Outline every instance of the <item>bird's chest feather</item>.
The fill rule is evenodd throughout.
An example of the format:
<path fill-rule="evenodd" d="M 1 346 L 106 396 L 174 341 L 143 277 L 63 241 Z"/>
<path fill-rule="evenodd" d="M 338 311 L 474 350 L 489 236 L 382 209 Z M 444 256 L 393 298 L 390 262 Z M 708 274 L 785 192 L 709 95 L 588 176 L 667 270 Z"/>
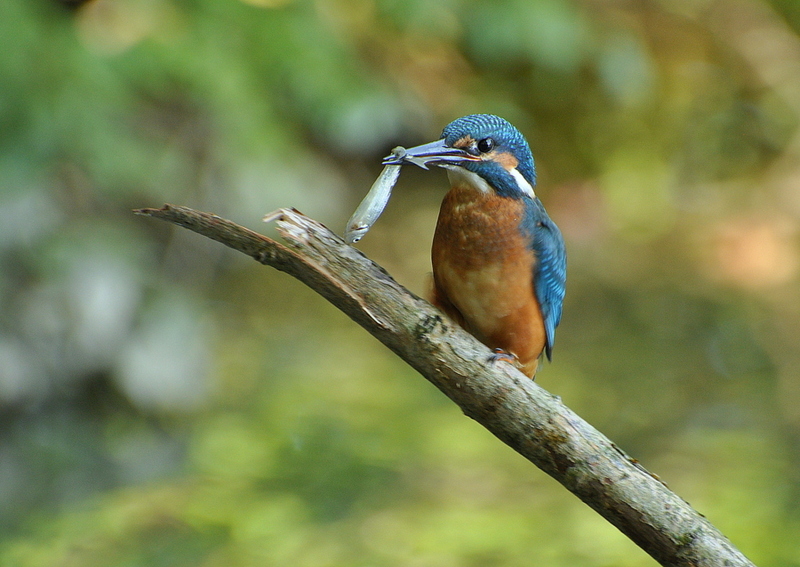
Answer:
<path fill-rule="evenodd" d="M 432 257 L 435 285 L 462 314 L 475 325 L 493 327 L 492 320 L 500 319 L 533 300 L 532 276 L 535 257 L 530 246 L 530 240 L 519 228 L 525 215 L 524 202 L 519 199 L 503 197 L 469 188 L 456 186 L 450 190 L 443 201 L 433 242 Z"/>

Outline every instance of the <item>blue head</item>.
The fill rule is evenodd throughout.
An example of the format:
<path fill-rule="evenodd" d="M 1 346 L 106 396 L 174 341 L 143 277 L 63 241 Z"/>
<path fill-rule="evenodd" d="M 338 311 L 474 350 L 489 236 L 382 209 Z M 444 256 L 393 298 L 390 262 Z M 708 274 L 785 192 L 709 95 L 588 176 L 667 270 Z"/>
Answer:
<path fill-rule="evenodd" d="M 528 143 L 520 132 L 507 121 L 495 115 L 476 114 L 462 117 L 452 122 L 445 127 L 439 140 L 434 142 L 406 150 L 404 154 L 387 158 L 383 163 L 413 163 L 427 169 L 427 165 L 431 164 L 457 171 L 460 167 L 480 178 L 473 184 L 480 185 L 480 179 L 499 195 L 511 197 L 532 196 L 536 178 L 534 162 Z"/>

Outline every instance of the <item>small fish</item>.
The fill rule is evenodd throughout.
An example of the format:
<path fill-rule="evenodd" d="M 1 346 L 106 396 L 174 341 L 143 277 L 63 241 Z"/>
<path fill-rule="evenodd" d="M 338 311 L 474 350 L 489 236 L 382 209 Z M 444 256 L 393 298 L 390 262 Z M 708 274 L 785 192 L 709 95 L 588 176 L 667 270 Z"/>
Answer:
<path fill-rule="evenodd" d="M 348 222 L 344 234 L 344 239 L 349 245 L 358 241 L 366 234 L 382 213 L 387 204 L 400 173 L 401 165 L 392 164 L 386 165 Z M 399 161 L 403 160 L 406 151 L 404 147 L 398 146 L 392 150 L 392 156 Z"/>

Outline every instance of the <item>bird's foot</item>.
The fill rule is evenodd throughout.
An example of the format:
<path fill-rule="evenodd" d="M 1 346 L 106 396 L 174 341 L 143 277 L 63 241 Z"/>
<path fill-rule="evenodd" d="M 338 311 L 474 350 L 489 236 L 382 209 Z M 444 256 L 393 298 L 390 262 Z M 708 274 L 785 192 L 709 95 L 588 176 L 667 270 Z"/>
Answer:
<path fill-rule="evenodd" d="M 520 370 L 523 366 L 516 354 L 506 351 L 500 348 L 495 348 L 489 358 L 489 362 L 496 362 L 501 361 L 508 362 Z"/>

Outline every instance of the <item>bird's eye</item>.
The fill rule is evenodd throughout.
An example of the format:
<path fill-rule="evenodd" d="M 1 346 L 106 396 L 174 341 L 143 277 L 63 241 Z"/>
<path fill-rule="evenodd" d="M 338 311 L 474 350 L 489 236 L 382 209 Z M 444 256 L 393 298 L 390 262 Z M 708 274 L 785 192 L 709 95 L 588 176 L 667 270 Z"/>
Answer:
<path fill-rule="evenodd" d="M 495 142 L 492 138 L 488 138 L 481 139 L 477 144 L 477 148 L 480 152 L 485 153 L 490 152 L 495 146 Z"/>

